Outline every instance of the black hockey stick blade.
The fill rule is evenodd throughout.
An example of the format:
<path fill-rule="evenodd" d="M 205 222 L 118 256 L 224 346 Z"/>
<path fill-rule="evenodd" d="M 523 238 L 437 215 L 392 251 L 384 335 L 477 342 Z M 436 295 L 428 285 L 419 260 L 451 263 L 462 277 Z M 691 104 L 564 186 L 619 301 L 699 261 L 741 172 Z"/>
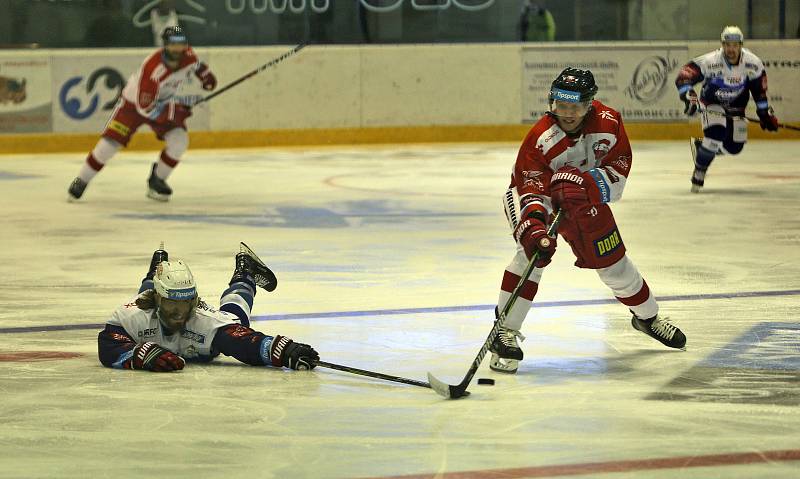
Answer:
<path fill-rule="evenodd" d="M 466 385 L 461 386 L 464 383 L 455 386 L 449 385 L 438 379 L 429 372 L 427 374 L 430 387 L 438 394 L 448 399 L 456 399 L 467 396 L 470 394 L 466 389 Z"/>
<path fill-rule="evenodd" d="M 370 371 L 351 367 L 322 361 L 316 361 L 316 366 L 337 370 L 354 374 L 378 379 L 427 388 L 432 388 L 431 384 L 421 381 Z"/>
<path fill-rule="evenodd" d="M 428 376 L 430 387 L 440 395 L 449 399 L 456 399 L 469 395 L 466 390 L 488 352 L 495 337 L 505 322 L 507 315 L 513 307 L 524 285 L 535 267 L 540 251 L 536 250 L 532 256 L 513 291 L 494 323 L 493 327 L 478 353 L 461 383 L 457 385 L 449 385 L 437 379 L 429 371 Z M 547 232 L 548 237 L 557 234 L 557 229 L 563 213 L 560 209 L 555 214 Z"/>
<path fill-rule="evenodd" d="M 449 385 L 436 378 L 429 372 L 428 377 L 431 388 L 443 397 L 450 399 L 458 399 L 469 395 L 467 389 L 470 383 L 480 366 L 485 356 L 488 352 L 491 346 L 493 340 L 505 320 L 505 307 L 503 312 L 501 312 L 500 319 L 496 320 L 492 329 L 462 381 L 457 385 Z M 538 256 L 538 251 L 531 260 L 531 265 L 535 262 Z M 530 272 L 525 277 L 529 276 Z"/>

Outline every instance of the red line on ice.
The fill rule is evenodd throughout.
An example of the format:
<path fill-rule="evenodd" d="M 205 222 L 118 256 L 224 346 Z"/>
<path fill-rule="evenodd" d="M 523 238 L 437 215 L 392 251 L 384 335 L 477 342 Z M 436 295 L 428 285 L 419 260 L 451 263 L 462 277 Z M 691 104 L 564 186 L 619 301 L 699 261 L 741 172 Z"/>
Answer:
<path fill-rule="evenodd" d="M 513 479 L 551 477 L 605 473 L 613 473 L 660 469 L 676 469 L 700 467 L 725 466 L 800 460 L 800 449 L 784 450 L 673 457 L 648 459 L 539 466 L 516 468 L 469 471 L 390 476 L 372 479 Z"/>

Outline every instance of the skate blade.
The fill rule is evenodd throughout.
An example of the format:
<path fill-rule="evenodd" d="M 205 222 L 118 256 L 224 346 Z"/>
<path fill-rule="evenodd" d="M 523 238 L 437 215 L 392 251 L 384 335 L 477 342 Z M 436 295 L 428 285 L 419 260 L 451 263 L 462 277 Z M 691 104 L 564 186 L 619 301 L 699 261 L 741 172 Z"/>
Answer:
<path fill-rule="evenodd" d="M 161 194 L 151 189 L 149 189 L 146 195 L 149 198 L 158 201 L 165 202 L 169 201 L 171 195 L 167 195 Z"/>
<path fill-rule="evenodd" d="M 519 360 L 501 358 L 493 353 L 489 366 L 491 370 L 495 371 L 509 374 L 513 374 L 517 372 L 518 368 Z"/>
<path fill-rule="evenodd" d="M 692 194 L 693 193 L 698 193 L 701 191 L 702 187 L 693 184 L 690 190 Z"/>
<path fill-rule="evenodd" d="M 266 265 L 244 242 L 240 242 L 240 252 L 247 254 L 249 256 L 263 266 L 266 267 Z"/>

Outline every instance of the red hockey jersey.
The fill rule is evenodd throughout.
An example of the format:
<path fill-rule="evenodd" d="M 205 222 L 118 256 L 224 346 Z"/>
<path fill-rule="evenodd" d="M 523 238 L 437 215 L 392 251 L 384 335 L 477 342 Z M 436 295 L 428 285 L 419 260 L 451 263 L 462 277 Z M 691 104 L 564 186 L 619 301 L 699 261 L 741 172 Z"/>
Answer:
<path fill-rule="evenodd" d="M 580 136 L 571 139 L 559 126 L 556 118 L 547 115 L 536 123 L 523 141 L 512 173 L 511 186 L 516 188 L 519 195 L 521 217 L 525 217 L 527 208 L 537 207 L 552 212 L 550 197 L 550 179 L 554 172 L 565 166 L 571 166 L 590 173 L 597 184 L 603 204 L 620 199 L 631 167 L 632 157 L 631 149 L 620 113 L 595 100 L 585 118 Z"/>

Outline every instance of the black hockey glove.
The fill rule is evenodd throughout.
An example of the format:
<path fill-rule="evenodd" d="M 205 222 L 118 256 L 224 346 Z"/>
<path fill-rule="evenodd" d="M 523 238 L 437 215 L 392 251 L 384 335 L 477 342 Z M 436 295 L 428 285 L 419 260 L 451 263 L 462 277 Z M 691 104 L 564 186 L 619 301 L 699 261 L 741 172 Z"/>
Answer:
<path fill-rule="evenodd" d="M 685 104 L 684 113 L 688 116 L 692 117 L 697 113 L 699 106 L 699 101 L 697 95 L 695 91 L 690 89 L 680 94 L 680 98 Z"/>
<path fill-rule="evenodd" d="M 306 370 L 313 369 L 316 365 L 316 361 L 319 360 L 319 354 L 309 345 L 295 342 L 287 337 L 278 335 L 274 338 L 270 347 L 270 357 L 273 366 L 290 368 L 296 370 Z"/>
<path fill-rule="evenodd" d="M 183 358 L 173 353 L 167 349 L 153 342 L 146 342 L 136 346 L 133 351 L 133 355 L 129 361 L 132 369 L 148 370 L 156 372 L 167 372 L 184 369 L 185 361 Z"/>
<path fill-rule="evenodd" d="M 763 130 L 772 131 L 777 131 L 779 127 L 779 122 L 770 109 L 766 108 L 762 109 L 758 109 L 756 112 L 758 116 L 760 121 L 760 125 Z"/>

